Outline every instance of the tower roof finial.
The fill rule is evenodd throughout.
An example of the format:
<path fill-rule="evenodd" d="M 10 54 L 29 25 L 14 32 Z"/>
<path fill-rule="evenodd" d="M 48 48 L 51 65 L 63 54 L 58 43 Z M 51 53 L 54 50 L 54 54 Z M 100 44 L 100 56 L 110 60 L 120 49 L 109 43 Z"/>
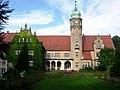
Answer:
<path fill-rule="evenodd" d="M 25 28 L 27 28 L 27 22 L 25 25 Z"/>
<path fill-rule="evenodd" d="M 77 7 L 76 2 L 75 0 L 75 11 L 77 11 Z"/>

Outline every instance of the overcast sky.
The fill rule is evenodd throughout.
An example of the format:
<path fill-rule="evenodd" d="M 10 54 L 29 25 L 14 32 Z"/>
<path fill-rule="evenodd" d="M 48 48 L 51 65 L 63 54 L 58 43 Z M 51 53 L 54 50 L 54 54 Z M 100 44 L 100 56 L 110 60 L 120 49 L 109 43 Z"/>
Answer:
<path fill-rule="evenodd" d="M 11 12 L 10 19 L 6 27 L 5 31 L 16 32 L 16 31 L 19 32 L 21 27 L 24 27 L 24 24 L 27 23 L 29 28 L 30 27 L 32 28 L 32 32 L 36 31 L 37 35 L 70 35 L 70 24 L 69 20 L 72 12 L 74 9 L 74 0 L 10 0 L 10 8 L 14 8 L 15 9 L 12 14 Z M 112 36 L 116 35 L 120 35 L 120 0 L 76 0 L 77 1 L 77 7 L 78 9 L 81 13 L 81 17 L 83 20 L 83 34 L 88 35 L 93 35 L 102 34 L 106 35 L 111 34 Z"/>

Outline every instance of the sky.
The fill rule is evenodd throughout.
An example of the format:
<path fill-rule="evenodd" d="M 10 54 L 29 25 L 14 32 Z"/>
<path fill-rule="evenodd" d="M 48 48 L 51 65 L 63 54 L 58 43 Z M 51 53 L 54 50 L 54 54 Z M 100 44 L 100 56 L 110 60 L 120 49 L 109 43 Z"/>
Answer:
<path fill-rule="evenodd" d="M 71 14 L 74 9 L 75 5 L 75 0 L 9 0 L 9 7 L 13 9 L 15 9 L 10 15 L 10 19 L 8 20 L 8 24 L 5 29 L 5 33 L 6 31 L 13 32 L 19 32 L 20 30 L 20 28 L 24 28 L 25 23 L 27 23 L 29 29 L 31 27 L 32 32 L 36 32 L 37 35 L 70 35 L 70 22 Z M 116 35 L 120 35 L 120 0 L 76 0 L 77 2 L 77 9 L 80 11 L 83 24 L 83 28 L 82 30 L 83 34 L 88 35 L 108 35 L 110 34 L 112 36 Z"/>

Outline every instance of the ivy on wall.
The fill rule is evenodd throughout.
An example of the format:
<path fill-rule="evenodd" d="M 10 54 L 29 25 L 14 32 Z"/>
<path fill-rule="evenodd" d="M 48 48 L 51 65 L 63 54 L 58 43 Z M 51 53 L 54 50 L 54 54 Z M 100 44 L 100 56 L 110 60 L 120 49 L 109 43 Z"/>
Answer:
<path fill-rule="evenodd" d="M 29 61 L 33 61 L 33 66 L 29 68 L 41 70 L 44 69 L 44 51 L 43 47 L 42 42 L 39 42 L 36 35 L 33 35 L 31 32 L 31 30 L 27 29 L 26 25 L 24 29 L 21 29 L 20 33 L 16 33 L 16 34 L 10 43 L 8 43 L 8 48 L 6 54 L 6 58 L 10 64 L 11 62 L 12 64 L 12 65 L 14 68 L 18 61 L 18 58 L 20 58 L 20 55 L 19 55 L 23 48 L 26 43 L 27 46 L 28 52 L 29 54 L 29 50 L 30 50 L 34 51 L 32 53 L 34 54 L 26 56 L 29 58 Z M 18 54 L 17 56 L 16 54 L 16 50 Z M 22 55 L 24 55 L 23 53 Z"/>

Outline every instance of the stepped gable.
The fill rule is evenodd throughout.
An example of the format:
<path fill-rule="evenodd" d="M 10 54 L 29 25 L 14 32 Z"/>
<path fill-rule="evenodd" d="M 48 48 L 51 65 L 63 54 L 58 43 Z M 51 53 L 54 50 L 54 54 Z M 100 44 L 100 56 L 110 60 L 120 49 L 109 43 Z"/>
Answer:
<path fill-rule="evenodd" d="M 82 39 L 83 37 L 82 41 L 83 39 L 83 51 L 88 50 L 95 50 L 93 48 L 93 44 L 96 37 L 97 39 L 98 35 L 89 35 L 85 36 L 83 35 Z M 113 43 L 110 35 L 100 35 L 99 38 L 100 36 L 103 40 L 105 47 L 110 48 L 114 48 L 114 44 Z"/>

